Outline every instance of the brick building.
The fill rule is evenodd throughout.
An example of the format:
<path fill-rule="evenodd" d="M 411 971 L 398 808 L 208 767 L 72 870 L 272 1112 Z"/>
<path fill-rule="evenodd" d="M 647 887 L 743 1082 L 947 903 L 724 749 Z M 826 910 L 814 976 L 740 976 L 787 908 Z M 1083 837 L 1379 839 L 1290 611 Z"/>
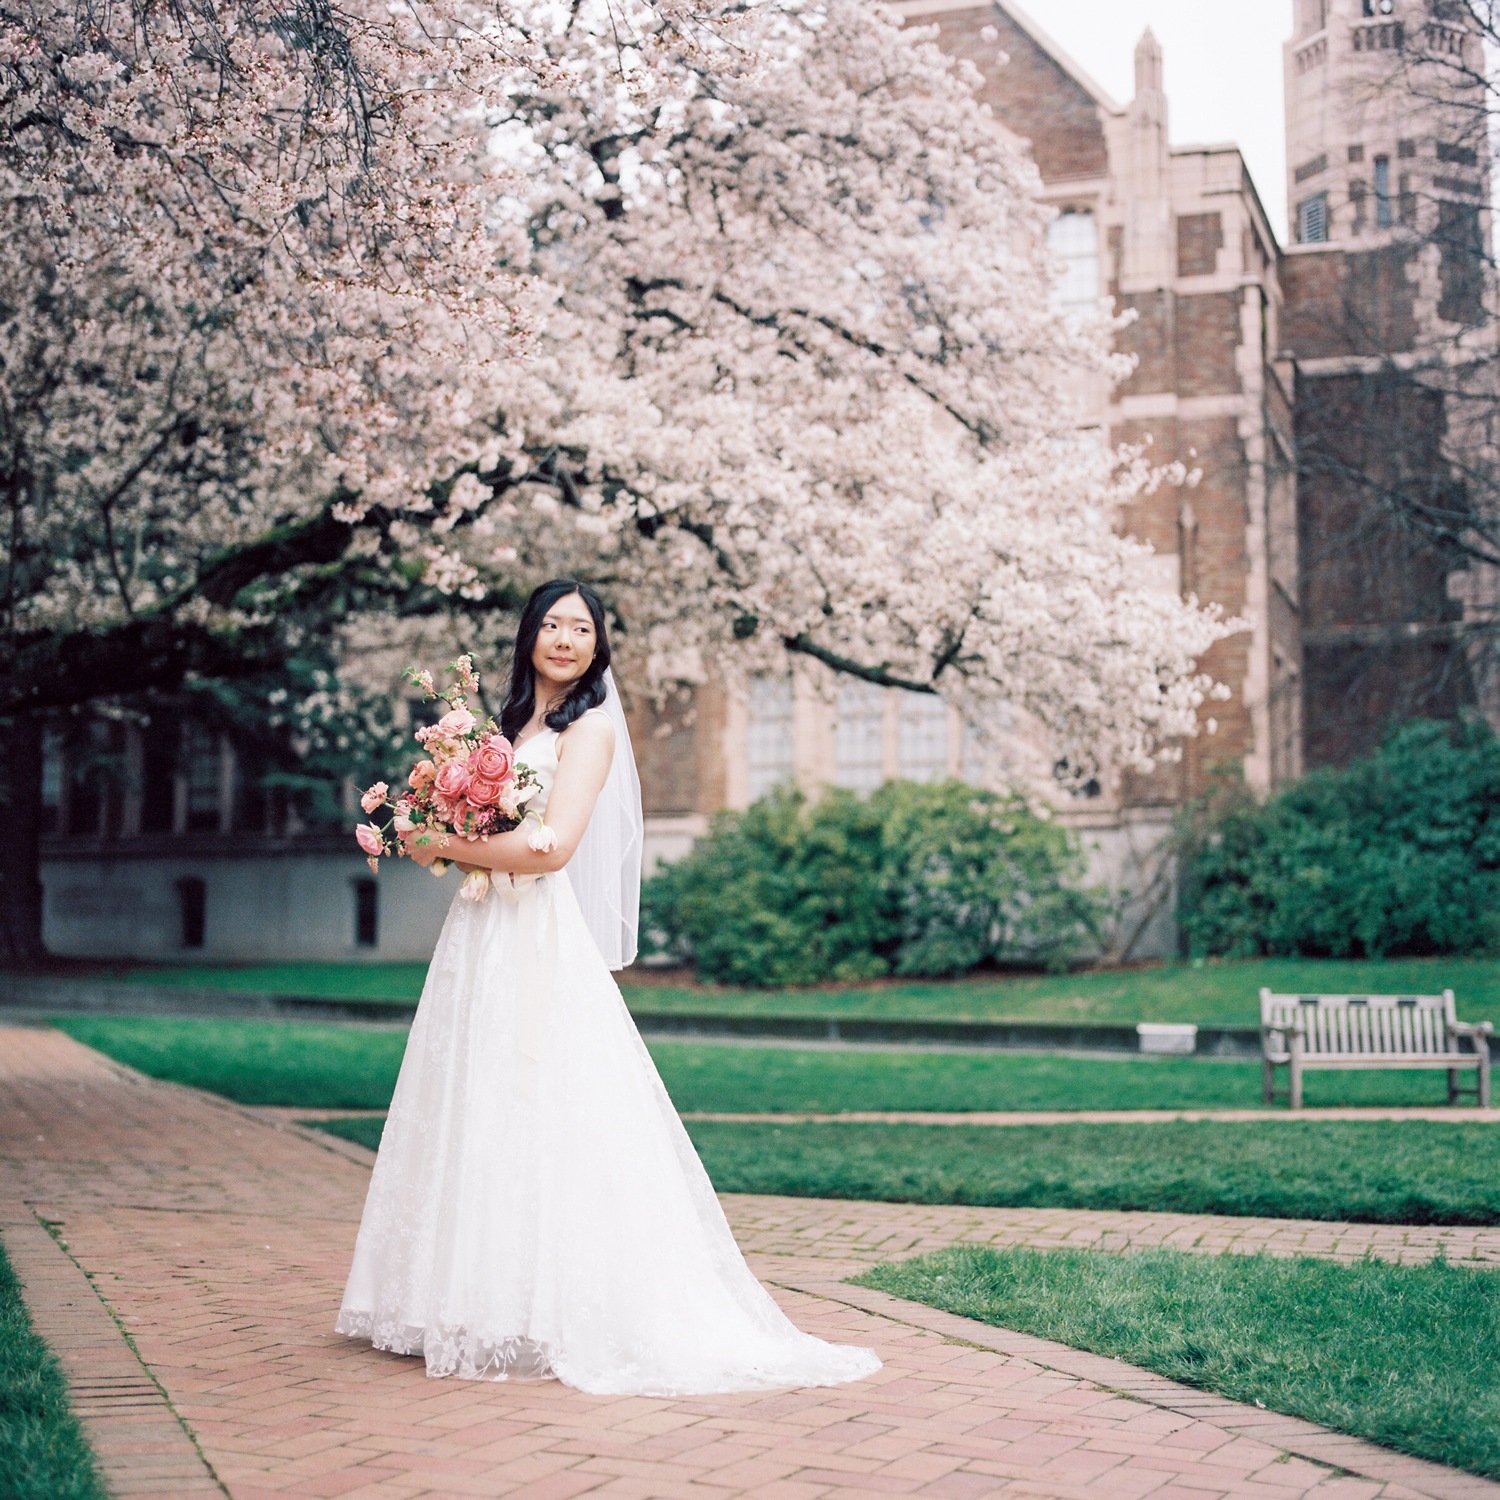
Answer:
<path fill-rule="evenodd" d="M 1393 720 L 1419 713 L 1447 716 L 1488 697 L 1461 636 L 1465 614 L 1495 604 L 1500 587 L 1438 546 L 1417 541 L 1390 498 L 1450 483 L 1454 404 L 1411 376 L 1417 363 L 1434 354 L 1451 369 L 1456 339 L 1494 371 L 1494 323 L 1484 321 L 1488 154 L 1471 97 L 1439 102 L 1452 78 L 1415 60 L 1478 49 L 1450 0 L 1295 0 L 1285 63 L 1291 245 L 1280 247 L 1237 147 L 1171 143 L 1161 49 L 1148 30 L 1136 50 L 1133 98 L 1116 103 L 1012 0 L 898 0 L 906 20 L 936 27 L 943 47 L 974 64 L 997 123 L 1028 142 L 1058 216 L 1051 228 L 1065 302 L 1108 296 L 1137 316 L 1121 337 L 1137 366 L 1121 388 L 1085 391 L 1084 418 L 1111 442 L 1151 439 L 1158 460 L 1183 459 L 1203 474 L 1196 488 L 1147 496 L 1122 521 L 1155 547 L 1155 585 L 1212 600 L 1250 624 L 1204 661 L 1233 696 L 1210 710 L 1218 728 L 1186 744 L 1181 762 L 1094 799 L 1065 799 L 1060 815 L 1086 833 L 1099 873 L 1142 894 L 1120 931 L 1143 952 L 1169 944 L 1156 851 L 1175 810 L 1226 765 L 1262 794 L 1313 765 L 1342 762 L 1375 746 Z M 780 777 L 867 787 L 895 768 L 922 775 L 965 768 L 964 727 L 935 704 L 857 684 L 839 684 L 831 712 L 800 667 L 795 681 L 755 683 L 748 705 L 705 696 L 693 728 L 656 742 L 652 814 L 666 842 L 695 834 L 708 807 L 742 803 Z"/>
<path fill-rule="evenodd" d="M 1117 104 L 1018 9 L 1003 1 L 907 0 L 897 8 L 910 21 L 937 26 L 941 45 L 974 64 L 997 123 L 1028 142 L 1057 215 L 1050 237 L 1064 269 L 1058 295 L 1066 305 L 1108 297 L 1137 315 L 1122 337 L 1138 361 L 1133 376 L 1115 391 L 1101 383 L 1080 392 L 1084 421 L 1110 443 L 1150 438 L 1158 461 L 1184 460 L 1203 475 L 1192 490 L 1163 489 L 1139 502 L 1124 523 L 1155 547 L 1150 583 L 1217 602 L 1251 628 L 1215 648 L 1204 665 L 1233 691 L 1229 702 L 1212 706 L 1217 729 L 1187 744 L 1181 762 L 1097 795 L 1064 799 L 1061 815 L 1085 832 L 1099 875 L 1141 894 L 1119 931 L 1141 951 L 1162 951 L 1171 940 L 1159 846 L 1177 806 L 1205 787 L 1216 763 L 1231 763 L 1260 792 L 1299 772 L 1302 763 L 1293 413 L 1290 364 L 1278 357 L 1283 317 L 1279 247 L 1239 151 L 1233 145 L 1175 146 L 1170 142 L 1161 49 L 1148 32 L 1136 50 L 1134 98 Z M 696 834 L 709 807 L 742 804 L 780 778 L 868 788 L 895 770 L 922 777 L 966 770 L 965 728 L 942 704 L 853 682 L 836 685 L 832 707 L 816 692 L 817 667 L 801 666 L 785 679 L 754 683 L 747 704 L 715 692 L 699 703 L 694 726 L 654 742 L 649 812 L 665 846 Z"/>
<path fill-rule="evenodd" d="M 1099 876 L 1133 893 L 1115 937 L 1137 955 L 1170 951 L 1173 941 L 1162 840 L 1176 809 L 1226 766 L 1263 794 L 1313 764 L 1343 760 L 1372 746 L 1393 714 L 1454 711 L 1486 693 L 1461 642 L 1465 615 L 1500 599 L 1500 584 L 1419 543 L 1380 496 L 1444 482 L 1456 413 L 1411 373 L 1426 358 L 1452 365 L 1493 347 L 1474 247 L 1488 242 L 1488 148 L 1403 65 L 1415 43 L 1457 56 L 1477 41 L 1445 18 L 1451 0 L 1297 0 L 1285 56 L 1291 246 L 1280 247 L 1237 147 L 1171 143 L 1161 49 L 1148 31 L 1136 50 L 1133 98 L 1116 103 L 1010 0 L 899 0 L 906 19 L 937 26 L 942 44 L 974 64 L 998 125 L 1028 142 L 1057 215 L 1051 229 L 1063 305 L 1108 297 L 1137 315 L 1121 338 L 1138 363 L 1122 387 L 1081 390 L 1084 422 L 1108 442 L 1152 440 L 1154 456 L 1201 470 L 1197 487 L 1144 497 L 1122 522 L 1154 546 L 1150 583 L 1218 603 L 1250 627 L 1213 650 L 1204 664 L 1232 693 L 1177 763 L 1108 791 L 1063 799 L 1059 815 L 1083 831 Z M 157 954 L 183 946 L 230 957 L 295 957 L 425 957 L 447 892 L 407 867 L 385 876 L 389 915 L 343 839 L 291 834 L 272 816 L 249 852 L 225 856 L 223 834 L 241 828 L 245 796 L 229 746 L 180 779 L 171 808 L 68 808 L 67 787 L 48 782 L 60 802 L 46 869 L 48 940 L 55 951 Z M 648 817 L 648 859 L 680 853 L 721 806 L 742 806 L 779 781 L 869 789 L 890 775 L 979 774 L 958 714 L 934 698 L 817 678 L 822 668 L 802 663 L 737 695 L 713 684 L 636 732 Z M 1036 746 L 1017 724 L 1015 770 L 1035 761 Z"/>

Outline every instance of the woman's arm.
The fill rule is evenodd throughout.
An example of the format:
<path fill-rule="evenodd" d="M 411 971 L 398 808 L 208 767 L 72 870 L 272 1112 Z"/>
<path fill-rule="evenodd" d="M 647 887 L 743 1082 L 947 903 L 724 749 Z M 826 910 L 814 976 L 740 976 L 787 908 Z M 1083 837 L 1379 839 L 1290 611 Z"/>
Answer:
<path fill-rule="evenodd" d="M 403 836 L 408 852 L 422 865 L 441 857 L 466 866 L 516 873 L 548 873 L 562 869 L 579 844 L 611 766 L 615 730 L 605 714 L 587 714 L 579 718 L 558 737 L 559 764 L 544 820 L 556 837 L 556 848 L 544 853 L 530 849 L 527 836 L 535 829 L 534 819 L 513 830 L 473 840 L 453 836 L 444 847 L 435 838 L 418 845 L 414 835 Z"/>

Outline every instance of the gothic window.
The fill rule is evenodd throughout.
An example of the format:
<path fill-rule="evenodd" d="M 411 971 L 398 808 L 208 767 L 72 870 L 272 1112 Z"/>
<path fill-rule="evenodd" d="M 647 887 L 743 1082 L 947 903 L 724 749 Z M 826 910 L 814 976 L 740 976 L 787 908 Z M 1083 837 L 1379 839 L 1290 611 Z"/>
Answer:
<path fill-rule="evenodd" d="M 355 927 L 355 944 L 360 947 L 375 947 L 378 943 L 378 887 L 375 879 L 361 878 L 353 881 Z"/>
<path fill-rule="evenodd" d="M 184 736 L 183 749 L 183 770 L 186 786 L 186 831 L 218 831 L 220 824 L 221 759 L 218 737 L 199 725 L 190 724 Z"/>
<path fill-rule="evenodd" d="M 151 720 L 142 732 L 140 782 L 140 830 L 144 833 L 169 833 L 173 830 L 178 752 L 177 737 L 164 731 L 163 724 L 167 716 L 164 714 Z"/>
<path fill-rule="evenodd" d="M 64 744 L 62 735 L 53 728 L 43 732 L 41 747 L 42 771 L 41 802 L 41 828 L 44 833 L 59 833 L 63 831 L 64 769 Z"/>
<path fill-rule="evenodd" d="M 1297 238 L 1300 243 L 1320 243 L 1328 241 L 1328 211 L 1327 192 L 1314 195 L 1297 205 Z"/>
<path fill-rule="evenodd" d="M 1049 224 L 1048 245 L 1058 269 L 1058 278 L 1053 288 L 1052 301 L 1057 308 L 1068 310 L 1095 306 L 1101 296 L 1099 242 L 1094 214 L 1088 210 L 1069 209 L 1062 212 Z"/>
<path fill-rule="evenodd" d="M 1389 228 L 1393 221 L 1390 170 L 1390 159 L 1386 156 L 1376 156 L 1373 163 L 1375 207 L 1375 223 L 1378 228 Z"/>
<path fill-rule="evenodd" d="M 843 679 L 839 684 L 836 703 L 835 752 L 835 784 L 855 790 L 874 790 L 884 779 L 884 743 L 885 691 L 878 685 L 855 679 Z"/>
<path fill-rule="evenodd" d="M 1394 0 L 1363 0 L 1363 16 L 1368 17 L 1383 17 L 1391 15 L 1394 9 Z"/>
<path fill-rule="evenodd" d="M 753 802 L 779 783 L 790 779 L 793 769 L 793 701 L 791 676 L 785 673 L 777 675 L 759 675 L 750 680 L 747 698 L 747 788 L 749 799 Z"/>
<path fill-rule="evenodd" d="M 938 696 L 902 690 L 897 699 L 899 733 L 895 775 L 901 778 L 920 781 L 940 780 L 948 774 L 949 717 L 947 704 Z"/>

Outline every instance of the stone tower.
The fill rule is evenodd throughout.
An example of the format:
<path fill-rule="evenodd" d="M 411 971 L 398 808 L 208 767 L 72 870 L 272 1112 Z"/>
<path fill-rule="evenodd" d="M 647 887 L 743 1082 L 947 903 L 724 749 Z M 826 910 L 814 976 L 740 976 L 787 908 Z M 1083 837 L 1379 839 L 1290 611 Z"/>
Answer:
<path fill-rule="evenodd" d="M 1290 239 L 1283 268 L 1285 350 L 1295 363 L 1299 575 L 1306 763 L 1338 763 L 1373 749 L 1394 722 L 1417 715 L 1449 718 L 1486 697 L 1467 625 L 1490 585 L 1424 525 L 1422 517 L 1472 501 L 1458 476 L 1476 438 L 1469 415 L 1486 404 L 1452 396 L 1494 380 L 1494 321 L 1488 317 L 1489 171 L 1481 46 L 1462 0 L 1293 0 L 1293 34 L 1284 51 Z"/>

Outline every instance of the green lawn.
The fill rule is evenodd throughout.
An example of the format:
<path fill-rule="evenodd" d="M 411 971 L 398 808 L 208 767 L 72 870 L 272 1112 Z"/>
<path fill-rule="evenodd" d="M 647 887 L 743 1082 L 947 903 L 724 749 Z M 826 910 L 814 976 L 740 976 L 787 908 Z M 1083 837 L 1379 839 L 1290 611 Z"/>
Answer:
<path fill-rule="evenodd" d="M 1294 1122 L 1261 1126 L 1200 1123 L 978 1127 L 858 1125 L 752 1125 L 697 1121 L 687 1128 L 718 1191 L 906 1202 L 1166 1212 L 1405 1223 L 1500 1224 L 1500 1136 L 1491 1126 L 1420 1123 Z M 381 1119 L 330 1121 L 323 1129 L 374 1148 L 379 1143 Z"/>
<path fill-rule="evenodd" d="M 1010 1020 L 1132 1024 L 1140 1020 L 1256 1025 L 1259 986 L 1290 992 L 1427 992 L 1453 987 L 1463 1019 L 1500 1021 L 1500 961 L 1492 959 L 1419 959 L 1372 962 L 1269 959 L 1246 961 L 1183 962 L 1067 975 L 987 976 L 961 980 L 764 991 L 628 982 L 622 987 L 636 1015 L 693 1011 L 738 1015 Z M 306 964 L 246 966 L 170 965 L 94 969 L 95 975 L 133 982 L 250 990 L 277 994 L 415 1001 L 426 969 L 422 964 Z"/>
<path fill-rule="evenodd" d="M 0 1500 L 106 1500 L 93 1456 L 69 1407 L 65 1380 L 53 1356 L 32 1328 L 17 1281 L 5 1253 L 0 1248 Z"/>
<path fill-rule="evenodd" d="M 774 1047 L 658 1040 L 650 1048 L 674 1101 L 682 1111 L 1017 1110 L 1252 1107 L 1260 1104 L 1259 1063 L 1190 1058 L 1086 1057 L 1047 1053 Z M 150 1075 L 188 1083 L 246 1103 L 328 1108 L 383 1108 L 388 1104 L 405 1042 L 405 1029 L 269 1020 L 89 1016 L 62 1018 L 55 1023 L 74 1037 Z M 1358 1072 L 1309 1075 L 1308 1104 L 1442 1104 L 1446 1098 L 1442 1072 Z"/>
<path fill-rule="evenodd" d="M 1425 1458 L 1500 1479 L 1500 1279 L 1493 1273 L 1435 1264 L 1422 1266 L 1203 1256 L 1165 1250 L 1119 1256 L 1094 1252 L 956 1249 L 874 1269 L 856 1278 L 862 1284 L 981 1321 L 1116 1357 L 1190 1385 L 1298 1416 Z"/>

